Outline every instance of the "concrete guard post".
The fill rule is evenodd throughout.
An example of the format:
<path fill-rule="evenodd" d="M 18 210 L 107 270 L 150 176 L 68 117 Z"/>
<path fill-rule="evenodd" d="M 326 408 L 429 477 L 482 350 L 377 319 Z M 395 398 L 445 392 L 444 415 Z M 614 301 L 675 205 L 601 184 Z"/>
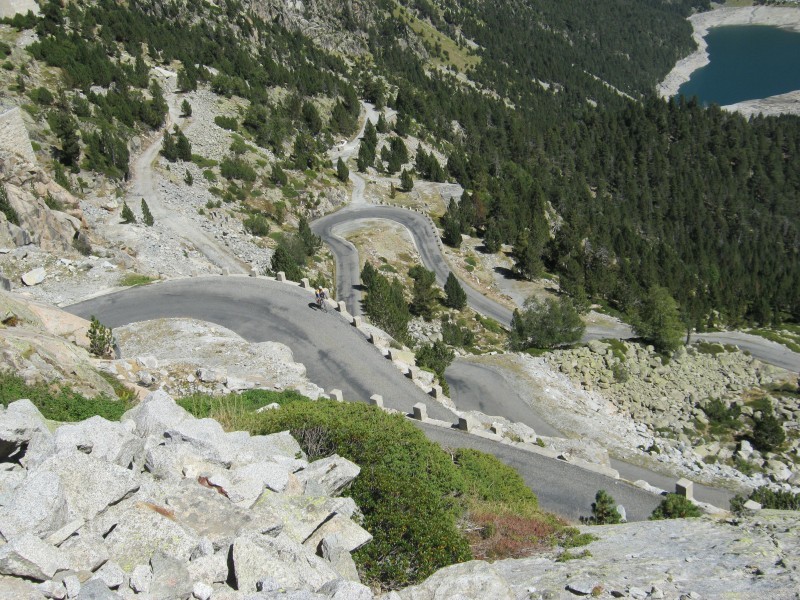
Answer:
<path fill-rule="evenodd" d="M 347 312 L 346 307 L 346 305 L 344 301 L 338 301 L 336 310 L 341 313 L 345 313 Z"/>
<path fill-rule="evenodd" d="M 307 289 L 311 288 L 311 286 L 308 278 L 302 278 L 301 281 L 301 288 Z"/>
<path fill-rule="evenodd" d="M 285 272 L 281 271 L 280 271 L 276 273 L 276 280 L 280 282 L 287 282 Z"/>
<path fill-rule="evenodd" d="M 443 397 L 442 387 L 439 385 L 434 384 L 431 389 L 429 393 L 430 396 L 434 398 L 439 398 Z"/>
<path fill-rule="evenodd" d="M 328 393 L 329 399 L 333 400 L 337 402 L 343 402 L 343 394 L 341 390 L 337 389 L 333 389 Z"/>
<path fill-rule="evenodd" d="M 693 501 L 694 500 L 693 491 L 693 482 L 685 478 L 681 478 L 676 482 L 675 489 L 676 494 L 685 498 L 688 500 Z"/>
<path fill-rule="evenodd" d="M 381 395 L 377 394 L 373 394 L 369 399 L 369 404 L 382 408 L 384 407 L 383 398 Z"/>
<path fill-rule="evenodd" d="M 413 418 L 420 421 L 424 422 L 428 419 L 427 414 L 427 408 L 425 404 L 420 402 L 413 405 Z"/>
<path fill-rule="evenodd" d="M 459 417 L 458 424 L 458 429 L 462 431 L 468 432 L 468 433 L 472 431 L 474 427 L 474 423 L 472 419 L 468 417 Z"/>
<path fill-rule="evenodd" d="M 405 373 L 405 376 L 413 381 L 416 378 L 418 371 L 417 367 L 410 365 L 409 365 Z"/>
<path fill-rule="evenodd" d="M 351 325 L 359 329 L 362 325 L 362 318 L 359 316 L 354 316 L 353 315 L 352 320 Z"/>

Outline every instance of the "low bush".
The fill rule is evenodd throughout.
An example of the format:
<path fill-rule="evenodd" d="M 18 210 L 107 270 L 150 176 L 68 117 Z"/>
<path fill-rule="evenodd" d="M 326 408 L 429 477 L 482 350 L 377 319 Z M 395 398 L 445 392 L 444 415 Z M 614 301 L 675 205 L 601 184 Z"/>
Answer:
<path fill-rule="evenodd" d="M 123 413 L 131 407 L 129 403 L 102 395 L 93 398 L 89 398 L 64 386 L 49 385 L 44 383 L 28 384 L 20 376 L 4 371 L 0 371 L 0 401 L 5 406 L 21 398 L 27 398 L 35 405 L 46 419 L 64 422 L 80 421 L 96 415 L 101 416 L 109 420 L 119 420 Z"/>
<path fill-rule="evenodd" d="M 773 490 L 765 486 L 761 486 L 752 492 L 748 499 L 759 503 L 762 507 L 766 509 L 789 510 L 800 511 L 800 493 L 796 494 L 788 491 L 780 490 Z M 732 512 L 739 513 L 743 512 L 743 506 L 746 499 L 737 494 L 730 502 L 730 507 Z"/>
<path fill-rule="evenodd" d="M 650 515 L 650 520 L 656 520 L 699 517 L 702 514 L 699 508 L 685 497 L 675 494 L 668 494 Z"/>
<path fill-rule="evenodd" d="M 598 490 L 595 497 L 595 501 L 592 505 L 592 516 L 583 520 L 589 523 L 595 525 L 614 524 L 619 524 L 622 520 L 621 515 L 617 509 L 615 499 L 604 490 Z"/>

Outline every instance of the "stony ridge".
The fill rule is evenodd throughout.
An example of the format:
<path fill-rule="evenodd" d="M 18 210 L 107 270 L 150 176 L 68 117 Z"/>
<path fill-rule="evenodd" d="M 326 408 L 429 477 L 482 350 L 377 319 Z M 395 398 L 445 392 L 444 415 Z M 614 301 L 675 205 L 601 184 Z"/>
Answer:
<path fill-rule="evenodd" d="M 195 419 L 160 390 L 126 413 L 118 424 L 96 416 L 79 423 L 61 425 L 52 432 L 32 402 L 21 399 L 0 412 L 0 598 L 286 598 L 285 591 L 303 592 L 295 598 L 374 598 L 369 589 L 361 584 L 349 553 L 372 539 L 357 523 L 359 512 L 352 499 L 337 496 L 357 475 L 360 467 L 336 455 L 310 463 L 289 432 L 253 437 L 244 432 L 226 433 L 213 419 Z"/>

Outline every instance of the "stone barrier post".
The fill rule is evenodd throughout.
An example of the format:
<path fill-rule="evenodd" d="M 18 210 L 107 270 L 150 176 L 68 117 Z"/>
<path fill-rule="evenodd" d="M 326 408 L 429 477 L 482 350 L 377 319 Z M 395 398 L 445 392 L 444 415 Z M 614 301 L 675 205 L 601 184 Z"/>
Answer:
<path fill-rule="evenodd" d="M 427 421 L 427 408 L 425 404 L 420 402 L 413 405 L 413 418 L 420 421 Z"/>
<path fill-rule="evenodd" d="M 690 501 L 694 500 L 693 493 L 693 482 L 685 478 L 681 478 L 676 482 L 675 491 L 676 494 L 685 498 Z"/>
<path fill-rule="evenodd" d="M 280 271 L 276 273 L 276 280 L 280 282 L 284 282 L 286 281 L 286 277 L 285 272 L 281 271 Z"/>
<path fill-rule="evenodd" d="M 343 402 L 343 395 L 341 390 L 337 389 L 332 389 L 329 393 L 329 399 L 339 402 Z"/>
<path fill-rule="evenodd" d="M 384 407 L 383 398 L 382 396 L 378 394 L 373 394 L 369 399 L 369 404 L 382 408 Z"/>

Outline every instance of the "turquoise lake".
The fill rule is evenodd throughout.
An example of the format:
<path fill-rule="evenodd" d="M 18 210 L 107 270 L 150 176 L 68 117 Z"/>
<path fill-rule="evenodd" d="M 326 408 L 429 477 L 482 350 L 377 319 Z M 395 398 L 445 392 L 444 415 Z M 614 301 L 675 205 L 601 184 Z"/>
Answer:
<path fill-rule="evenodd" d="M 705 39 L 708 45 L 710 64 L 692 73 L 690 80 L 681 86 L 678 93 L 690 98 L 695 95 L 704 104 L 714 103 L 724 105 L 781 94 L 800 89 L 800 33 L 769 26 L 746 25 L 742 26 L 723 26 L 710 29 Z"/>

